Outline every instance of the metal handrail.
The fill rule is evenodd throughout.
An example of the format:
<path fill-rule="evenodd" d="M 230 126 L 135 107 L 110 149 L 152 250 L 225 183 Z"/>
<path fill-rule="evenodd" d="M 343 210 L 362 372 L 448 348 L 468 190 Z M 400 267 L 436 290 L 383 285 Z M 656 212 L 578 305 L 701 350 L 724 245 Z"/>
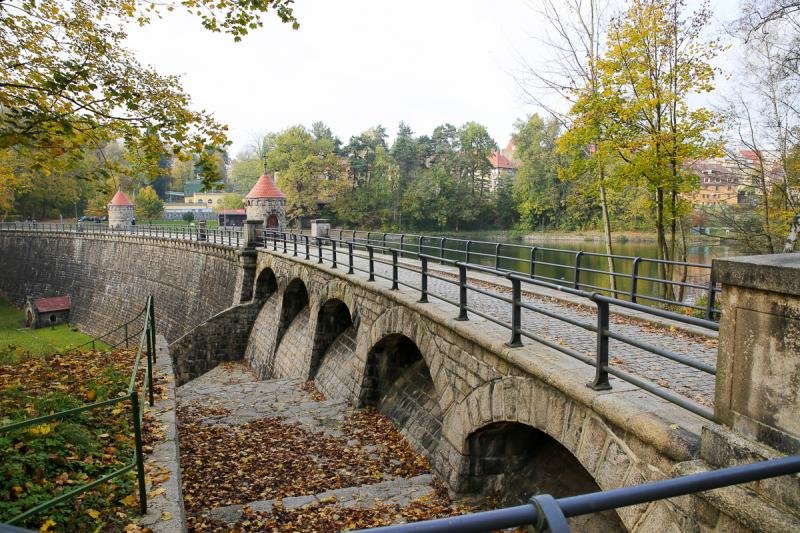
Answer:
<path fill-rule="evenodd" d="M 717 372 L 714 366 L 685 355 L 610 331 L 610 305 L 647 313 L 670 320 L 714 331 L 719 329 L 718 323 L 603 295 L 597 291 L 592 292 L 478 264 L 467 263 L 417 252 L 414 256 L 422 262 L 420 268 L 397 260 L 402 252 L 390 246 L 374 245 L 328 237 L 315 237 L 317 251 L 314 260 L 318 263 L 329 262 L 334 269 L 340 262 L 335 250 L 347 249 L 348 263 L 352 266 L 354 257 L 368 261 L 369 282 L 378 277 L 391 282 L 391 291 L 402 285 L 420 292 L 420 302 L 424 303 L 433 297 L 458 308 L 457 320 L 469 320 L 470 312 L 511 331 L 511 336 L 506 345 L 513 348 L 523 346 L 522 337 L 539 342 L 594 367 L 595 379 L 587 385 L 596 390 L 610 390 L 609 376 L 614 376 L 709 420 L 715 420 L 713 411 L 668 389 L 609 364 L 609 340 L 613 339 L 708 374 L 713 375 Z M 521 319 L 523 309 L 554 318 L 595 333 L 597 337 L 597 350 L 592 356 L 558 344 L 522 328 Z M 522 284 L 530 284 L 578 296 L 591 302 L 596 306 L 597 324 L 591 324 L 556 314 L 522 300 Z M 468 292 L 478 292 L 511 306 L 511 322 L 506 322 L 469 305 Z M 481 272 L 507 279 L 511 284 L 511 297 L 501 296 L 467 282 L 467 271 Z M 260 236 L 262 243 L 272 243 L 271 250 L 288 253 L 287 243 L 297 237 L 290 233 L 263 230 Z M 458 301 L 429 292 L 427 282 L 430 276 L 458 287 L 459 295 Z M 429 273 L 428 264 L 431 260 L 458 267 L 458 281 Z M 400 269 L 421 275 L 420 285 L 416 286 L 400 281 L 398 273 Z M 374 263 L 385 264 L 391 268 L 391 277 L 375 273 Z M 391 256 L 391 260 L 376 258 L 375 252 Z M 347 274 L 365 270 L 351 268 Z M 367 255 L 356 253 L 359 248 L 366 251 Z"/>
<path fill-rule="evenodd" d="M 145 403 L 154 404 L 152 367 L 156 359 L 155 348 L 155 322 L 153 297 L 149 296 L 145 308 L 137 317 L 145 314 L 145 323 L 142 329 L 139 343 L 127 391 L 121 396 L 38 417 L 9 424 L 0 428 L 0 434 L 35 426 L 51 420 L 63 419 L 88 411 L 110 406 L 122 402 L 129 402 L 133 424 L 134 440 L 134 456 L 131 463 L 127 464 L 115 471 L 39 504 L 10 519 L 7 524 L 17 523 L 35 514 L 48 509 L 62 502 L 77 496 L 97 486 L 120 476 L 132 470 L 136 469 L 140 512 L 144 515 L 147 511 L 147 495 L 145 481 L 143 443 L 142 438 L 142 423 Z M 145 358 L 146 374 L 142 385 L 141 398 L 135 389 L 136 380 L 143 357 Z"/>
<path fill-rule="evenodd" d="M 577 288 L 595 289 L 614 295 L 625 295 L 633 303 L 640 297 L 651 302 L 705 312 L 705 318 L 709 320 L 719 317 L 720 312 L 715 305 L 716 296 L 722 290 L 710 276 L 708 285 L 700 285 L 687 281 L 670 280 L 639 275 L 639 264 L 644 263 L 663 264 L 685 269 L 693 268 L 706 270 L 711 274 L 711 264 L 665 260 L 652 258 L 554 248 L 446 237 L 435 237 L 422 235 L 356 230 L 332 229 L 331 233 L 338 233 L 338 240 L 344 242 L 380 243 L 381 248 L 391 249 L 395 244 L 402 257 L 418 258 L 424 248 L 434 249 L 439 252 L 438 259 L 443 260 L 446 254 L 461 254 L 464 262 L 474 264 L 472 258 L 481 258 L 493 261 L 495 268 L 539 279 L 546 279 Z M 657 293 L 667 291 L 669 287 L 692 289 L 706 293 L 706 305 L 702 307 L 691 303 L 664 298 L 641 292 L 639 288 L 640 280 L 661 288 Z M 580 281 L 580 276 L 584 271 L 606 276 L 610 279 L 630 279 L 630 290 L 613 289 L 609 286 L 600 288 Z M 588 268 L 580 263 L 582 257 L 606 258 L 623 263 L 629 267 L 631 273 Z M 530 257 L 528 271 L 521 271 L 514 268 L 502 268 L 503 261 L 524 262 L 528 259 L 500 254 L 501 249 L 527 250 Z M 545 266 L 572 270 L 572 280 L 561 280 L 534 273 L 537 266 Z M 536 256 L 541 252 L 573 257 L 572 262 L 545 261 Z M 465 244 L 463 249 L 445 247 L 448 242 Z M 303 235 L 303 230 L 293 230 L 290 234 Z M 438 241 L 439 247 L 430 245 L 424 243 Z M 379 239 L 372 238 L 380 235 Z"/>
<path fill-rule="evenodd" d="M 755 463 L 724 468 L 716 470 L 603 491 L 556 499 L 548 495 L 538 495 L 531 498 L 527 504 L 499 509 L 437 519 L 359 530 L 386 533 L 474 533 L 531 525 L 538 531 L 550 531 L 554 533 L 569 533 L 566 518 L 596 513 L 613 509 L 681 496 L 800 472 L 800 454 Z"/>

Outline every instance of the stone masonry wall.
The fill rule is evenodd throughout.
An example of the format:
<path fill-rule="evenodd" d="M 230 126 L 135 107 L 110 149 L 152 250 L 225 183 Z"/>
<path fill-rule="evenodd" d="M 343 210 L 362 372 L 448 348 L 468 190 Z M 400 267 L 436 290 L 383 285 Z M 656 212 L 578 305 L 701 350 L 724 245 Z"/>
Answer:
<path fill-rule="evenodd" d="M 245 353 L 244 359 L 261 379 L 267 379 L 273 362 L 272 357 L 278 325 L 278 315 L 280 311 L 280 298 L 277 294 L 273 294 L 263 304 L 258 314 L 250 333 Z"/>
<path fill-rule="evenodd" d="M 188 332 L 171 344 L 170 348 L 175 366 L 176 382 L 181 385 L 200 376 L 224 361 L 239 360 L 243 359 L 254 320 L 259 311 L 259 302 L 250 302 L 246 304 L 234 306 L 214 316 Z"/>
<path fill-rule="evenodd" d="M 281 339 L 275 354 L 273 371 L 268 375 L 274 378 L 300 377 L 307 378 L 308 371 L 306 366 L 311 345 L 311 339 L 308 332 L 308 326 L 310 315 L 310 310 L 307 305 L 295 316 Z"/>
<path fill-rule="evenodd" d="M 234 289 L 241 274 L 236 251 L 219 246 L 176 242 L 163 239 L 114 235 L 86 235 L 10 232 L 0 232 L 0 289 L 15 305 L 23 305 L 26 296 L 49 296 L 68 294 L 72 299 L 71 321 L 89 334 L 102 334 L 137 314 L 151 294 L 155 297 L 157 329 L 170 341 L 234 303 Z"/>
<path fill-rule="evenodd" d="M 352 391 L 358 388 L 360 377 L 352 366 L 356 347 L 356 329 L 351 326 L 338 336 L 322 356 L 320 366 L 315 377 L 316 387 L 328 398 L 339 398 L 352 400 Z"/>

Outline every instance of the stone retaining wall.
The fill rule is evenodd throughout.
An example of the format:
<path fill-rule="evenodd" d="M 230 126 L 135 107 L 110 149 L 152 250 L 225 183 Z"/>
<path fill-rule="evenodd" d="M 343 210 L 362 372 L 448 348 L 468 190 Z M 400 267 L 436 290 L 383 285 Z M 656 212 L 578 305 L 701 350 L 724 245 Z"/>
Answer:
<path fill-rule="evenodd" d="M 243 360 L 251 329 L 260 308 L 259 302 L 248 303 L 230 307 L 194 328 L 172 343 L 170 348 L 175 364 L 175 374 L 179 386 L 205 373 L 224 361 Z"/>
<path fill-rule="evenodd" d="M 216 245 L 191 243 L 157 238 L 114 235 L 85 235 L 62 233 L 2 231 L 0 235 L 0 289 L 15 305 L 23 305 L 26 296 L 49 296 L 68 294 L 73 299 L 70 321 L 89 334 L 102 334 L 131 318 L 142 309 L 149 294 L 154 296 L 158 330 L 170 341 L 222 310 L 238 302 L 236 287 L 242 283 L 242 271 L 236 250 Z"/>

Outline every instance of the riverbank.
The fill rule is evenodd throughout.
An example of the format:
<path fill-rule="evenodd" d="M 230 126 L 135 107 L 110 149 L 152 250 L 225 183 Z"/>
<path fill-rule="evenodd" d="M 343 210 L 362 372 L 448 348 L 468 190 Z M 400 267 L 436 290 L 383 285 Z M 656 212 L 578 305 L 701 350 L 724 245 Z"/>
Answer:
<path fill-rule="evenodd" d="M 606 241 L 602 230 L 568 231 L 558 231 L 554 230 L 531 232 L 524 232 L 516 230 L 485 230 L 483 231 L 457 232 L 447 233 L 450 237 L 489 241 L 534 244 L 559 242 L 570 243 L 585 243 L 602 244 Z M 657 242 L 656 232 L 640 231 L 619 231 L 613 233 L 613 243 L 623 244 L 628 243 L 636 243 L 653 244 Z M 688 237 L 689 244 L 696 245 L 713 245 L 720 244 L 720 238 L 693 234 Z M 434 232 L 429 235 L 439 235 Z"/>

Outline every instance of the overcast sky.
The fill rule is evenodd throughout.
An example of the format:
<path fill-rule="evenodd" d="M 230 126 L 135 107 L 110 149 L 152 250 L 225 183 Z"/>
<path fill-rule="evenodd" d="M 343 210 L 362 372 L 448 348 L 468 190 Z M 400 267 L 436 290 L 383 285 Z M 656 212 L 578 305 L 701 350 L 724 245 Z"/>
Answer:
<path fill-rule="evenodd" d="M 379 123 L 393 136 L 399 122 L 406 121 L 417 134 L 430 134 L 435 126 L 447 122 L 459 125 L 472 120 L 485 124 L 500 146 L 507 144 L 515 120 L 533 111 L 514 80 L 520 69 L 520 58 L 542 59 L 544 52 L 531 36 L 541 31 L 542 23 L 524 0 L 483 1 L 471 0 L 296 0 L 295 12 L 302 26 L 297 31 L 269 16 L 262 27 L 235 44 L 229 36 L 204 31 L 196 19 L 182 14 L 166 14 L 164 19 L 144 28 L 129 28 L 129 44 L 143 63 L 154 66 L 162 74 L 180 74 L 185 88 L 192 95 L 194 107 L 211 111 L 218 120 L 229 125 L 233 156 L 259 132 L 278 131 L 292 125 L 324 121 L 343 140 Z M 714 0 L 717 29 L 736 15 L 737 0 Z"/>

